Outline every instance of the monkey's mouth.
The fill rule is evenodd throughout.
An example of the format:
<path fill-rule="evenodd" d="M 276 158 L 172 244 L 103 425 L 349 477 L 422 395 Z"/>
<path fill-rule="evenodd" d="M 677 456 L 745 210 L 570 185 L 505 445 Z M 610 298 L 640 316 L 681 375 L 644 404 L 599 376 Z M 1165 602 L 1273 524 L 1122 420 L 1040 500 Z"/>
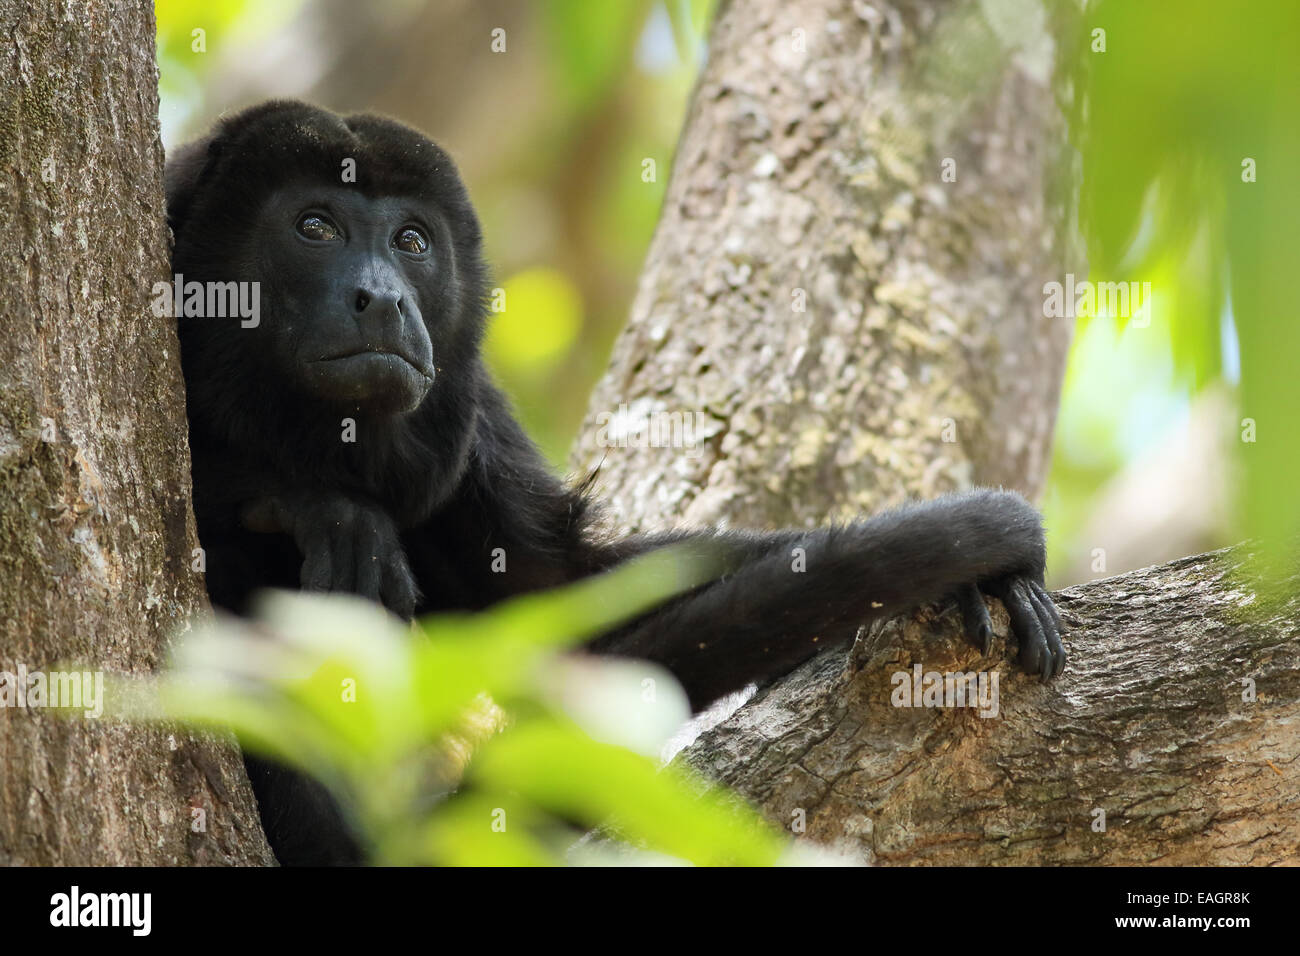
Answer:
<path fill-rule="evenodd" d="M 398 352 L 368 348 L 358 348 L 307 362 L 304 368 L 306 374 L 305 385 L 311 393 L 330 401 L 361 404 L 375 411 L 395 413 L 412 411 L 419 405 L 432 388 L 434 377 L 432 362 L 427 359 L 414 359 Z"/>
<path fill-rule="evenodd" d="M 360 375 L 382 374 L 386 371 L 390 373 L 407 374 L 412 371 L 431 383 L 434 377 L 434 370 L 432 365 L 392 350 L 362 347 L 327 356 L 315 360 L 310 364 L 318 366 L 328 363 L 332 365 L 334 370 Z"/>

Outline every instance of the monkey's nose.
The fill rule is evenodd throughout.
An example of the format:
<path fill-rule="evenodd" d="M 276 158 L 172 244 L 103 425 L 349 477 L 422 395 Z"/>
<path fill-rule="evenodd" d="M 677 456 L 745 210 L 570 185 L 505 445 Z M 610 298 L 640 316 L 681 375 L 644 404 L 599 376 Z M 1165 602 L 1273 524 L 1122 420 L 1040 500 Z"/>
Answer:
<path fill-rule="evenodd" d="M 400 313 L 401 309 L 401 295 L 395 292 L 383 293 L 372 290 L 358 288 L 353 295 L 353 309 L 358 316 L 368 313 L 381 313 L 390 309 Z"/>

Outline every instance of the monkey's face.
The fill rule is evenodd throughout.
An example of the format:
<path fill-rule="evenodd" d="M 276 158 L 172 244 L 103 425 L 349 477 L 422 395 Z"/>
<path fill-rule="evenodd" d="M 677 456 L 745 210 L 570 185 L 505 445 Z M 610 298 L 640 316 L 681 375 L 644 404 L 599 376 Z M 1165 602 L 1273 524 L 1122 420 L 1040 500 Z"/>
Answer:
<path fill-rule="evenodd" d="M 296 185 L 278 189 L 263 206 L 252 229 L 251 270 L 259 276 L 263 328 L 260 344 L 271 350 L 271 367 L 288 372 L 297 387 L 314 397 L 382 413 L 404 413 L 417 407 L 435 382 L 437 323 L 454 321 L 458 311 L 448 299 L 454 295 L 451 235 L 434 211 L 404 197 L 370 197 L 345 187 Z"/>
<path fill-rule="evenodd" d="M 202 409 L 273 402 L 283 393 L 381 416 L 400 416 L 440 400 L 455 404 L 482 372 L 478 351 L 483 330 L 486 279 L 478 220 L 453 161 L 438 145 L 402 123 L 370 115 L 340 116 L 307 104 L 274 100 L 220 122 L 209 137 L 175 150 L 167 165 L 168 215 L 175 239 L 171 265 L 184 281 L 256 289 L 257 322 L 199 318 L 187 308 L 179 324 L 187 384 Z M 234 421 L 230 415 L 213 413 L 213 421 Z"/>

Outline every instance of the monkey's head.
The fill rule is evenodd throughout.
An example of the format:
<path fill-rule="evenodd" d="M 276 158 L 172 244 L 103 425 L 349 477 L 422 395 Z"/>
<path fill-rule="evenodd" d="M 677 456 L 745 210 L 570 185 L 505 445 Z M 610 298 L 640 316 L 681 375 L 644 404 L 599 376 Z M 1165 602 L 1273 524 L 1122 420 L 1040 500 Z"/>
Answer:
<path fill-rule="evenodd" d="M 254 389 L 268 403 L 288 395 L 384 416 L 400 416 L 419 408 L 442 379 L 475 372 L 483 325 L 485 284 L 479 223 L 454 165 L 436 144 L 399 122 L 371 115 L 341 116 L 297 101 L 270 101 L 219 122 L 210 135 L 175 152 L 166 167 L 167 216 L 174 235 L 173 272 L 182 275 L 180 328 L 187 375 L 230 373 L 225 387 Z M 207 380 L 208 392 L 223 384 Z"/>

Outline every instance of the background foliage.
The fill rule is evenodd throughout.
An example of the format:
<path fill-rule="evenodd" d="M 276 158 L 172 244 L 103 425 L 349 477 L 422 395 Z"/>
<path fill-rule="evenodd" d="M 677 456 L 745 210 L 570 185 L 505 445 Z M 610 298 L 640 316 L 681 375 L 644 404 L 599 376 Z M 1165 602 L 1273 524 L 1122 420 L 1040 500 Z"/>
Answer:
<path fill-rule="evenodd" d="M 1220 389 L 1231 395 L 1235 414 L 1207 423 L 1221 429 L 1241 469 L 1233 538 L 1247 535 L 1264 541 L 1275 556 L 1293 556 L 1300 506 L 1288 480 L 1300 464 L 1294 417 L 1300 406 L 1300 380 L 1293 372 L 1300 353 L 1300 331 L 1288 282 L 1295 255 L 1294 225 L 1300 212 L 1300 189 L 1292 172 L 1300 143 L 1299 5 L 1287 0 L 1263 0 L 1236 7 L 1208 0 L 1189 0 L 1176 6 L 1128 0 L 1101 0 L 1073 23 L 1075 43 L 1063 60 L 1078 92 L 1071 121 L 1084 172 L 1080 211 L 1093 278 L 1151 281 L 1154 306 L 1150 329 L 1128 328 L 1109 351 L 1095 341 L 1114 341 L 1112 328 L 1092 328 L 1084 316 L 1068 385 L 1054 475 L 1063 511 L 1086 499 L 1088 487 L 1144 450 L 1131 447 L 1134 422 L 1144 421 L 1151 440 L 1186 412 L 1191 397 Z M 1178 478 L 1194 484 L 1207 476 L 1192 471 Z"/>
<path fill-rule="evenodd" d="M 1300 7 L 1291 0 L 1254 0 L 1241 8 L 1210 0 L 1169 4 L 1148 0 L 1042 1 L 1058 42 L 1057 67 L 1083 182 L 1077 210 L 1093 280 L 1150 282 L 1150 323 L 1086 311 L 1077 318 L 1046 501 L 1054 586 L 1106 575 L 1255 536 L 1274 558 L 1293 553 L 1300 503 L 1289 483 L 1300 463 L 1293 417 L 1300 406 L 1300 333 L 1289 288 L 1300 194 L 1292 168 L 1300 149 Z M 304 97 L 342 111 L 377 108 L 424 129 L 456 155 L 481 215 L 506 310 L 492 317 L 487 357 L 543 451 L 560 466 L 627 310 L 658 213 L 689 91 L 705 49 L 708 0 L 581 0 L 352 3 L 348 0 L 158 0 L 159 54 L 164 142 L 169 148 L 202 131 L 218 113 L 275 95 Z M 479 620 L 449 619 L 429 623 L 430 643 L 364 662 L 319 608 L 303 612 L 341 657 L 273 697 L 307 717 L 292 741 L 269 732 L 289 719 L 263 698 L 245 701 L 241 729 L 289 758 L 306 753 L 357 801 L 387 860 L 463 862 L 496 852 L 503 863 L 554 859 L 565 816 L 591 824 L 615 817 L 645 844 L 687 860 L 770 862 L 780 847 L 758 831 L 733 830 L 719 804 L 681 802 L 685 781 L 653 774 L 649 759 L 586 737 L 571 713 L 549 701 L 539 680 L 548 643 L 565 644 L 592 622 L 591 609 L 562 596 Z M 419 833 L 405 814 L 439 762 L 416 759 L 430 747 L 444 757 L 456 739 L 466 748 L 489 740 L 464 789 Z M 385 703 L 350 710 L 347 727 L 337 722 L 336 681 L 366 666 Z M 508 804 L 523 825 L 510 840 L 482 845 L 483 832 L 454 826 Z M 473 725 L 478 691 L 509 707 L 515 723 L 500 736 Z M 361 755 L 378 747 L 398 787 L 372 794 L 359 773 Z M 1005 24 L 1038 0 L 981 0 L 982 15 Z M 403 737 L 392 702 L 425 714 L 425 722 Z M 213 716 L 213 700 L 200 694 L 179 699 L 190 716 Z M 301 622 L 272 609 L 279 628 L 309 643 Z M 247 640 L 236 629 L 195 651 L 199 661 L 222 642 Z M 519 624 L 547 637 L 525 653 Z M 506 649 L 529 662 L 528 678 L 507 665 Z M 506 29 L 506 52 L 490 52 L 491 30 Z M 332 751 L 323 730 L 342 728 L 342 750 Z M 618 794 L 640 793 L 649 816 Z M 656 160 L 657 178 L 642 178 L 644 159 Z M 475 680 L 448 687 L 453 670 Z M 656 591 L 629 591 L 633 605 Z M 303 663 L 281 647 L 282 664 Z"/>
<path fill-rule="evenodd" d="M 1077 216 L 1086 233 L 1091 279 L 1150 281 L 1153 289 L 1150 327 L 1134 328 L 1121 318 L 1080 315 L 1063 398 L 1052 473 L 1045 500 L 1056 586 L 1280 530 L 1297 531 L 1300 504 L 1285 485 L 1300 456 L 1289 420 L 1299 396 L 1291 368 L 1300 345 L 1285 286 L 1297 194 L 1286 163 L 1296 155 L 1297 66 L 1293 48 L 1300 8 L 1288 0 L 1256 0 L 1241 10 L 1205 0 L 1170 6 L 1152 0 L 1043 1 L 1060 43 L 1057 68 L 1070 78 L 1072 137 L 1082 156 L 1083 190 Z M 489 254 L 508 307 L 493 318 L 487 355 L 525 423 L 549 457 L 560 466 L 627 310 L 658 210 L 691 83 L 704 53 L 711 4 L 705 0 L 577 0 L 349 3 L 345 0 L 159 0 L 157 5 L 164 141 L 169 147 L 202 130 L 218 113 L 273 95 L 303 96 L 341 110 L 379 108 L 429 131 L 456 155 L 483 216 Z M 990 21 L 1024 16 L 1035 0 L 983 0 L 979 8 Z M 506 29 L 507 52 L 490 52 L 490 31 Z M 1257 181 L 1241 182 L 1245 157 L 1257 161 Z M 657 162 L 657 181 L 642 181 L 645 158 Z M 1241 441 L 1245 417 L 1256 423 L 1255 442 Z M 195 51 L 194 29 L 205 30 L 204 52 Z M 1101 570 L 1092 556 L 1098 547 L 1111 555 Z"/>

